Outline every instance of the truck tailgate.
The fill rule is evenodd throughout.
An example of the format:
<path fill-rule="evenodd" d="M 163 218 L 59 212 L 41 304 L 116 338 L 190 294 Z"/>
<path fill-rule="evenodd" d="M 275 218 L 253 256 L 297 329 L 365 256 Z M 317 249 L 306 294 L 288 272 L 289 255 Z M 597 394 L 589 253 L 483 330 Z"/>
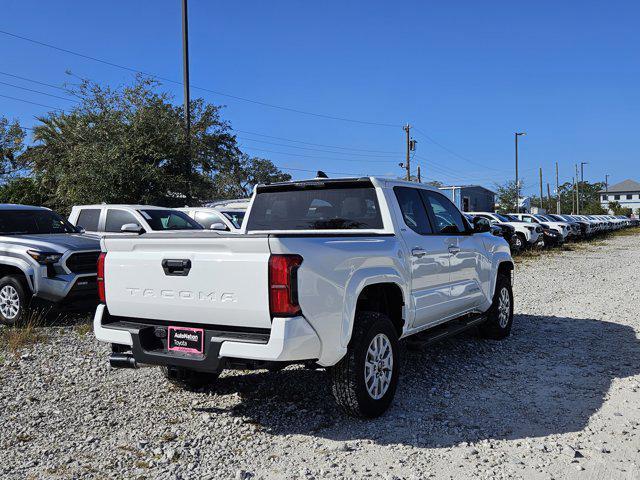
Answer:
<path fill-rule="evenodd" d="M 262 328 L 271 328 L 268 291 L 268 263 L 270 254 L 267 236 L 220 236 L 213 233 L 205 232 L 191 235 L 146 235 L 139 237 L 123 236 L 118 238 L 107 237 L 103 240 L 107 251 L 105 262 L 105 286 L 107 307 L 111 315 L 170 321 L 170 322 Z"/>

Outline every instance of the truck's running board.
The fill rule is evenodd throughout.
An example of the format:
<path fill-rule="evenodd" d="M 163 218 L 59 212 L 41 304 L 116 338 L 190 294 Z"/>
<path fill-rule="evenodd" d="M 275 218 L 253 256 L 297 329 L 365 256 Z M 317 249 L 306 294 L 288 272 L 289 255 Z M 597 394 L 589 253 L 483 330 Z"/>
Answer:
<path fill-rule="evenodd" d="M 423 347 L 444 339 L 458 334 L 468 329 L 478 325 L 486 321 L 486 315 L 483 314 L 479 315 L 469 315 L 453 320 L 447 322 L 443 324 L 408 337 L 408 343 L 419 347 Z"/>

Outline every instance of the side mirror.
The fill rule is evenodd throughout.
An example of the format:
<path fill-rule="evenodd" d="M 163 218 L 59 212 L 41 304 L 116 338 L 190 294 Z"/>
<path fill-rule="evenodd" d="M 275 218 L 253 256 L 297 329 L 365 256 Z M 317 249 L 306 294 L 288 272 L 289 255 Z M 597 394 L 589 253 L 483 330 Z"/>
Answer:
<path fill-rule="evenodd" d="M 481 217 L 474 217 L 473 221 L 474 233 L 485 233 L 490 231 L 491 230 L 491 226 L 490 222 L 486 219 Z"/>
<path fill-rule="evenodd" d="M 80 226 L 76 226 L 77 232 L 81 234 L 82 234 L 86 233 L 86 231 L 84 227 Z"/>
<path fill-rule="evenodd" d="M 220 222 L 217 222 L 210 225 L 209 229 L 219 231 L 228 231 L 229 229 L 226 225 Z"/>
<path fill-rule="evenodd" d="M 131 233 L 140 234 L 145 233 L 145 231 L 141 226 L 136 223 L 123 224 L 120 231 L 123 233 Z"/>

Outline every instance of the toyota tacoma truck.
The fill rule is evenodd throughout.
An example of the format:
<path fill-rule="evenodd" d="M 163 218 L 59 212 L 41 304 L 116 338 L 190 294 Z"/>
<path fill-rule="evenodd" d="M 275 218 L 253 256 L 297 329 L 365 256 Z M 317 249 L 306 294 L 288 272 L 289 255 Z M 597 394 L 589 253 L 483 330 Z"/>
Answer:
<path fill-rule="evenodd" d="M 93 321 L 96 339 L 113 344 L 109 362 L 114 367 L 160 366 L 169 381 L 190 388 L 212 385 L 223 368 L 272 368 L 295 363 L 324 367 L 330 372 L 334 397 L 347 414 L 368 418 L 382 414 L 392 402 L 400 373 L 400 340 L 419 334 L 425 343 L 473 327 L 485 338 L 502 339 L 509 335 L 513 320 L 512 259 L 505 239 L 489 234 L 487 221 L 471 225 L 449 199 L 431 187 L 415 183 L 366 177 L 354 179 L 317 179 L 256 186 L 240 234 L 209 231 L 150 233 L 133 236 L 106 236 L 101 240 L 102 250 L 98 263 L 98 288 L 100 302 Z"/>
<path fill-rule="evenodd" d="M 84 234 L 53 211 L 44 207 L 7 204 L 0 204 L 0 323 L 13 324 L 22 320 L 33 305 L 32 300 L 36 299 L 44 301 L 49 305 L 72 307 L 96 308 L 96 288 L 97 262 L 100 252 L 100 244 L 98 238 Z"/>

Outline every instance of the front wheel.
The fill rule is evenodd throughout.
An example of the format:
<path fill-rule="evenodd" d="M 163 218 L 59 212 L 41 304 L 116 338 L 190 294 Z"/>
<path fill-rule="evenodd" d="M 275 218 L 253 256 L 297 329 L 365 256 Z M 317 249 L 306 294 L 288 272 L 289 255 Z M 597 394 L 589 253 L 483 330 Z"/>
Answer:
<path fill-rule="evenodd" d="M 508 275 L 500 274 L 497 279 L 493 302 L 487 314 L 487 320 L 479 326 L 480 332 L 483 337 L 489 339 L 500 340 L 509 336 L 513 321 L 513 296 L 510 278 Z"/>
<path fill-rule="evenodd" d="M 16 324 L 27 315 L 29 299 L 28 291 L 22 279 L 16 275 L 8 275 L 0 279 L 0 323 L 4 323 L 10 325 Z"/>
<path fill-rule="evenodd" d="M 346 356 L 331 369 L 332 385 L 332 392 L 338 404 L 347 414 L 362 418 L 373 418 L 382 415 L 388 408 L 394 397 L 398 381 L 400 364 L 398 336 L 392 323 L 386 315 L 376 312 L 362 312 L 357 314 Z"/>

